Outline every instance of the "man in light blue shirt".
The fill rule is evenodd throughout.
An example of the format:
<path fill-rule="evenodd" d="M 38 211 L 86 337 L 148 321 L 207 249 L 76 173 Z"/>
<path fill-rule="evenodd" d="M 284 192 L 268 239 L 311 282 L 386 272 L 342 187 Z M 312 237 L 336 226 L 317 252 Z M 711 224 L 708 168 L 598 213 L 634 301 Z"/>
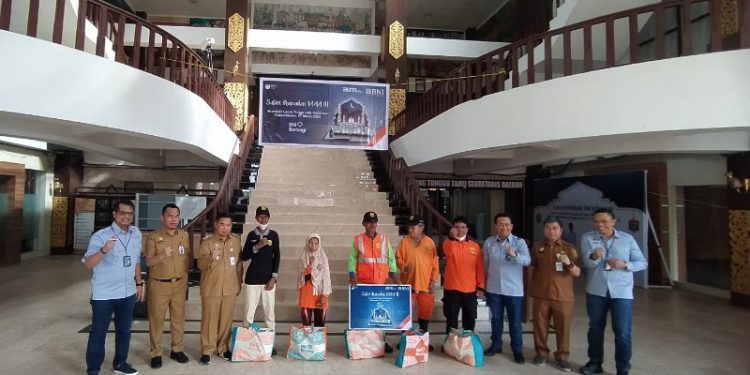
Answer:
<path fill-rule="evenodd" d="M 494 216 L 494 225 L 497 235 L 487 238 L 482 249 L 482 253 L 486 274 L 486 297 L 490 313 L 492 333 L 491 335 L 492 343 L 485 351 L 485 355 L 491 356 L 502 351 L 503 316 L 506 311 L 508 318 L 512 352 L 516 363 L 523 364 L 525 359 L 522 353 L 522 332 L 521 322 L 524 291 L 523 286 L 523 268 L 529 265 L 531 260 L 527 244 L 524 239 L 511 235 L 513 226 L 510 216 L 504 213 L 500 213 Z"/>
<path fill-rule="evenodd" d="M 603 343 L 607 312 L 611 311 L 612 326 L 615 336 L 615 355 L 617 375 L 628 375 L 632 353 L 632 344 L 631 331 L 632 325 L 633 273 L 647 268 L 647 262 L 634 238 L 627 233 L 614 229 L 616 220 L 612 211 L 608 209 L 597 209 L 593 215 L 593 223 L 595 230 L 584 234 L 581 239 L 582 266 L 587 269 L 587 283 L 586 287 L 587 309 L 590 320 L 588 334 L 588 350 L 589 362 L 580 369 L 581 374 L 589 375 L 603 372 Z"/>
<path fill-rule="evenodd" d="M 87 374 L 99 374 L 105 355 L 105 339 L 113 313 L 115 324 L 115 355 L 113 361 L 113 369 L 115 373 L 121 374 L 138 375 L 137 371 L 126 362 L 129 348 L 134 305 L 136 300 L 143 300 L 144 290 L 140 269 L 140 261 L 142 238 L 141 232 L 132 225 L 135 207 L 131 201 L 124 200 L 117 203 L 113 212 L 114 221 L 111 225 L 94 233 L 82 261 L 87 268 L 93 270 L 91 303 L 93 315 L 86 352 Z"/>

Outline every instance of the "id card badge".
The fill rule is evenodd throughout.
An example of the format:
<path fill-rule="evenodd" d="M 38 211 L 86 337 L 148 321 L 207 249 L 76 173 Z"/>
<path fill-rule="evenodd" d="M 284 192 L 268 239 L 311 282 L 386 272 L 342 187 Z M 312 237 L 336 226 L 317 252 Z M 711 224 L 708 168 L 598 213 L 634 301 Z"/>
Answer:
<path fill-rule="evenodd" d="M 235 266 L 236 264 L 236 257 L 233 256 L 229 258 L 230 267 L 231 266 Z"/>
<path fill-rule="evenodd" d="M 179 245 L 178 250 L 179 255 L 185 255 L 185 249 L 183 245 Z"/>
<path fill-rule="evenodd" d="M 126 267 L 131 267 L 131 256 L 127 255 L 126 255 L 124 256 L 123 257 L 123 266 Z"/>
<path fill-rule="evenodd" d="M 601 240 L 602 239 L 591 239 L 590 242 L 592 249 L 600 248 L 604 248 L 603 244 Z"/>
<path fill-rule="evenodd" d="M 562 272 L 563 270 L 563 263 L 559 261 L 555 262 L 555 270 L 558 272 Z"/>

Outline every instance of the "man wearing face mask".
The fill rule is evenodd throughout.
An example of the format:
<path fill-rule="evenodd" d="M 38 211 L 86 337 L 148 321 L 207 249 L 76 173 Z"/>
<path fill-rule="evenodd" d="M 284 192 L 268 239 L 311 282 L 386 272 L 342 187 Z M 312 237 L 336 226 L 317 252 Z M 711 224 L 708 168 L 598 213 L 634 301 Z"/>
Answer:
<path fill-rule="evenodd" d="M 246 299 L 245 324 L 254 323 L 254 316 L 259 302 L 261 300 L 267 328 L 275 329 L 275 315 L 274 311 L 275 301 L 275 285 L 277 280 L 280 260 L 280 250 L 279 237 L 277 232 L 268 228 L 270 217 L 270 210 L 265 206 L 259 206 L 256 210 L 255 220 L 259 223 L 254 230 L 248 234 L 241 256 L 243 261 L 252 260 L 245 275 L 245 295 Z"/>
<path fill-rule="evenodd" d="M 453 219 L 453 226 L 450 231 L 450 238 L 443 242 L 442 246 L 446 260 L 443 305 L 443 311 L 446 318 L 446 335 L 453 329 L 458 328 L 458 315 L 462 312 L 462 329 L 474 331 L 477 314 L 477 294 L 482 295 L 485 287 L 485 279 L 484 264 L 480 246 L 475 242 L 467 239 L 468 228 L 467 221 L 464 217 L 459 216 Z"/>

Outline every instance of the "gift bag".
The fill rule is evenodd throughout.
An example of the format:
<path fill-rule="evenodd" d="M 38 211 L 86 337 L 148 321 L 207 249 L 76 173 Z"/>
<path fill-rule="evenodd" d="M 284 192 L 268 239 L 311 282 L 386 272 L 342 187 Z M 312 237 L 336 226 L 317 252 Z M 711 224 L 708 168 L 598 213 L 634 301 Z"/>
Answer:
<path fill-rule="evenodd" d="M 351 330 L 347 329 L 345 332 L 345 340 L 347 358 L 352 359 L 363 359 L 381 357 L 385 355 L 385 334 L 383 330 L 374 329 L 358 330 Z"/>
<path fill-rule="evenodd" d="M 412 366 L 424 362 L 428 362 L 429 352 L 429 332 L 425 332 L 419 329 L 413 329 L 404 332 L 401 336 L 399 353 L 395 362 L 396 366 L 403 368 Z"/>
<path fill-rule="evenodd" d="M 289 339 L 287 353 L 287 359 L 320 361 L 325 360 L 326 350 L 326 331 L 324 327 L 317 327 L 303 326 L 299 327 L 289 326 Z"/>
<path fill-rule="evenodd" d="M 262 329 L 252 323 L 249 328 L 241 327 L 233 327 L 230 347 L 232 354 L 231 361 L 235 362 L 254 361 L 267 361 L 271 359 L 275 334 L 273 330 L 266 328 Z"/>
<path fill-rule="evenodd" d="M 484 354 L 479 335 L 471 331 L 452 329 L 448 336 L 446 337 L 443 348 L 445 353 L 461 362 L 474 367 L 481 368 L 484 364 Z"/>

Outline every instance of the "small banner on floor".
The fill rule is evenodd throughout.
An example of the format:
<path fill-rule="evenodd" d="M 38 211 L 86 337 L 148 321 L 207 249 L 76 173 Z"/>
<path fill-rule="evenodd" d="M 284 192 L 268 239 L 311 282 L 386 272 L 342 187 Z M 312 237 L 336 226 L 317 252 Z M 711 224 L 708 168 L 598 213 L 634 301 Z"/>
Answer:
<path fill-rule="evenodd" d="M 388 85 L 375 83 L 264 78 L 260 79 L 260 122 L 259 139 L 261 144 L 275 144 L 360 149 L 386 150 L 388 145 L 387 125 L 388 113 Z"/>
<path fill-rule="evenodd" d="M 349 329 L 356 329 L 407 330 L 411 328 L 411 285 L 400 285 L 358 284 L 357 288 L 349 290 Z"/>

